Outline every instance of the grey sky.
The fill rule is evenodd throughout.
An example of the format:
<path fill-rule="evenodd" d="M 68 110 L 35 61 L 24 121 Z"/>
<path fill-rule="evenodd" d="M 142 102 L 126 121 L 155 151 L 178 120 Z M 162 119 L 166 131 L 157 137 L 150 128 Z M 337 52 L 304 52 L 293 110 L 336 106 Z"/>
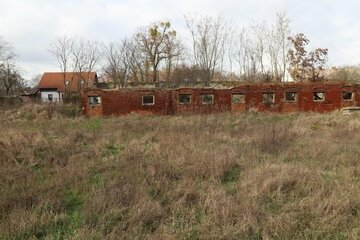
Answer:
<path fill-rule="evenodd" d="M 286 12 L 288 17 L 292 20 L 291 27 L 293 33 L 302 32 L 310 39 L 312 46 L 329 48 L 329 65 L 359 64 L 360 51 L 360 18 L 358 12 L 360 8 L 360 1 L 350 0 L 337 1 L 333 0 L 269 0 L 265 1 L 255 0 L 135 0 L 6 0 L 0 0 L 0 34 L 7 41 L 12 43 L 18 56 L 17 60 L 19 64 L 25 71 L 24 76 L 29 79 L 35 75 L 47 71 L 58 71 L 56 61 L 48 51 L 50 42 L 57 36 L 65 34 L 69 36 L 78 36 L 86 39 L 97 40 L 105 42 L 119 39 L 125 36 L 131 36 L 138 27 L 145 26 L 155 21 L 167 19 L 171 21 L 175 30 L 185 36 L 185 24 L 184 15 L 195 15 L 195 14 L 216 16 L 220 14 L 231 21 L 237 29 L 248 26 L 253 21 L 259 22 L 265 20 L 270 23 L 274 21 L 276 12 Z"/>

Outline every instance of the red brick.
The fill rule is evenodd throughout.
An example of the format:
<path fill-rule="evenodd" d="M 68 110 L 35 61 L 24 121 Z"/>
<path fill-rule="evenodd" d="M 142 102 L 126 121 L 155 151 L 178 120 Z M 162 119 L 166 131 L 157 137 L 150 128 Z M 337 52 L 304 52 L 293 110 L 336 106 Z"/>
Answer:
<path fill-rule="evenodd" d="M 82 103 L 84 114 L 88 116 L 97 116 L 122 115 L 131 113 L 163 115 L 168 114 L 186 114 L 207 113 L 232 112 L 257 111 L 262 112 L 287 112 L 302 111 L 327 112 L 350 106 L 360 106 L 360 87 L 356 84 L 350 85 L 340 82 L 331 83 L 297 83 L 275 84 L 245 84 L 229 89 L 193 88 L 184 88 L 167 90 L 157 89 L 130 89 L 112 90 L 90 89 L 84 90 L 82 96 Z M 284 97 L 285 92 L 297 92 L 298 96 L 297 101 L 291 103 L 285 102 Z M 245 99 L 244 103 L 232 104 L 232 93 L 244 93 Z M 272 105 L 263 103 L 263 93 L 275 93 L 275 101 Z M 142 96 L 146 95 L 155 95 L 155 105 L 142 105 Z M 325 100 L 321 102 L 314 102 L 313 97 L 313 91 L 325 91 Z M 101 96 L 101 105 L 97 106 L 89 106 L 88 101 L 89 96 Z M 355 96 L 353 100 L 349 101 L 343 101 L 341 93 L 344 91 L 355 91 Z M 178 101 L 179 94 L 191 94 L 191 102 L 187 104 L 180 104 Z M 201 94 L 210 94 L 214 96 L 214 102 L 209 104 L 202 104 Z"/>

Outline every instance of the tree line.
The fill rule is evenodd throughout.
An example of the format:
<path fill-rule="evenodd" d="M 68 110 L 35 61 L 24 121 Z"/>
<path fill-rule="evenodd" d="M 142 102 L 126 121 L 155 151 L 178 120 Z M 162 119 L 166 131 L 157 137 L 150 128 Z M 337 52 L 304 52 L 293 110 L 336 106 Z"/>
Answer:
<path fill-rule="evenodd" d="M 319 81 L 324 77 L 320 74 L 326 65 L 328 51 L 325 47 L 307 51 L 309 41 L 303 33 L 292 36 L 290 26 L 291 20 L 283 13 L 278 13 L 274 24 L 268 24 L 264 22 L 251 24 L 249 27 L 238 30 L 227 20 L 223 16 L 213 17 L 199 17 L 185 16 L 186 28 L 190 39 L 186 42 L 172 27 L 170 22 L 158 22 L 139 29 L 132 36 L 102 45 L 103 55 L 102 67 L 104 75 L 117 87 L 124 87 L 129 84 L 148 83 L 159 84 L 160 79 L 169 86 L 175 86 L 179 83 L 201 83 L 205 86 L 209 86 L 212 81 L 223 80 L 254 82 L 279 82 L 286 81 L 287 71 L 295 81 Z"/>
<path fill-rule="evenodd" d="M 172 26 L 169 21 L 160 21 L 138 29 L 132 36 L 104 44 L 97 44 L 102 47 L 95 49 L 99 52 L 97 61 L 101 66 L 103 74 L 108 81 L 112 82 L 114 86 L 122 88 L 130 84 L 133 85 L 146 83 L 159 84 L 160 80 L 171 87 L 180 83 L 201 83 L 207 87 L 212 82 L 217 80 L 256 81 L 274 81 L 279 82 L 284 81 L 285 74 L 289 64 L 288 52 L 291 46 L 288 38 L 291 34 L 290 27 L 290 21 L 285 14 L 277 14 L 275 23 L 269 26 L 265 23 L 255 23 L 250 26 L 239 31 L 235 30 L 231 23 L 221 16 L 215 17 L 195 17 L 185 16 L 186 28 L 191 40 L 185 41 Z M 80 69 L 75 67 L 76 59 L 74 52 L 78 52 L 77 40 L 73 38 L 60 37 L 53 42 L 51 51 L 58 61 L 60 68 L 64 73 L 72 64 L 74 72 Z M 87 42 L 87 46 L 96 43 Z"/>
<path fill-rule="evenodd" d="M 24 86 L 25 86 L 25 82 L 21 74 L 21 68 L 17 64 L 15 60 L 15 56 L 16 56 L 10 43 L 6 41 L 0 36 L 0 96 L 5 96 L 12 95 L 20 93 Z"/>
<path fill-rule="evenodd" d="M 59 36 L 50 43 L 49 51 L 56 59 L 60 70 L 63 74 L 64 85 L 67 86 L 65 72 L 73 72 L 81 79 L 86 79 L 94 69 L 101 69 L 101 75 L 115 87 L 122 88 L 132 85 L 145 84 L 164 84 L 168 87 L 177 86 L 184 83 L 191 84 L 195 83 L 207 86 L 216 81 L 269 82 L 281 82 L 286 81 L 290 78 L 295 81 L 320 81 L 324 77 L 322 73 L 327 63 L 328 49 L 324 48 L 308 49 L 309 40 L 303 33 L 293 34 L 290 26 L 291 22 L 285 13 L 277 13 L 274 23 L 260 22 L 255 22 L 240 30 L 235 28 L 232 23 L 222 16 L 212 17 L 207 16 L 203 17 L 184 16 L 188 37 L 180 36 L 169 21 L 160 21 L 138 29 L 131 35 L 117 41 L 112 41 L 105 43 L 75 37 Z M 21 77 L 21 72 L 14 60 L 15 55 L 9 43 L 0 38 L 0 90 L 2 94 L 9 95 L 25 83 Z"/>

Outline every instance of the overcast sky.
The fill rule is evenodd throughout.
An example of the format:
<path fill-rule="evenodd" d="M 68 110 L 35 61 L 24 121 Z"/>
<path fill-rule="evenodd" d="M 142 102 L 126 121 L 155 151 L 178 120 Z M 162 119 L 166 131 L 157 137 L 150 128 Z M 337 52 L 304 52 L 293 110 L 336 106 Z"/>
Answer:
<path fill-rule="evenodd" d="M 302 32 L 309 38 L 313 47 L 329 48 L 329 65 L 347 65 L 360 63 L 360 1 L 350 0 L 210 0 L 0 0 L 0 35 L 7 41 L 12 43 L 18 56 L 17 61 L 24 70 L 24 75 L 28 80 L 37 74 L 47 71 L 59 71 L 54 57 L 48 52 L 50 42 L 58 36 L 64 35 L 71 36 L 77 36 L 91 40 L 97 40 L 105 42 L 117 40 L 125 36 L 131 36 L 137 28 L 159 20 L 170 20 L 180 35 L 185 31 L 185 24 L 184 15 L 204 15 L 216 16 L 220 14 L 232 21 L 233 25 L 239 29 L 246 27 L 253 21 L 260 22 L 264 20 L 270 23 L 274 22 L 277 12 L 286 12 L 287 16 L 292 20 L 291 27 L 293 33 Z"/>

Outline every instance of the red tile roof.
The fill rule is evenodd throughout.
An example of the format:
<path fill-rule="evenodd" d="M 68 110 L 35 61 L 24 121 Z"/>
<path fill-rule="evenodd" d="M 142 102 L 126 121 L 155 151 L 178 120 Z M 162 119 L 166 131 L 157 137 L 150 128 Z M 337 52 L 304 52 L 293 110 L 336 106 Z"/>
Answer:
<path fill-rule="evenodd" d="M 64 92 L 65 88 L 64 80 L 62 72 L 45 72 L 42 77 L 39 83 L 38 88 L 39 89 L 56 89 L 60 92 Z M 78 92 L 79 84 L 79 80 L 81 79 L 85 80 L 84 87 L 92 87 L 94 84 L 97 78 L 97 76 L 95 72 L 85 73 L 80 74 L 71 72 L 67 72 L 65 76 L 65 80 L 70 82 L 69 83 L 68 85 L 71 92 Z"/>

